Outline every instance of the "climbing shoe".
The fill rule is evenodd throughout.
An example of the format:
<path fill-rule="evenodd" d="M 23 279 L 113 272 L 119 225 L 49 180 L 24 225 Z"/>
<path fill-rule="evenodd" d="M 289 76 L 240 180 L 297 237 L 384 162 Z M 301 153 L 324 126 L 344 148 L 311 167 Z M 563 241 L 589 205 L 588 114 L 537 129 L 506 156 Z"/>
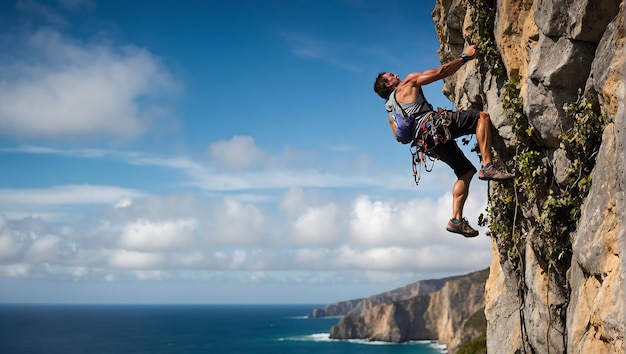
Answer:
<path fill-rule="evenodd" d="M 505 171 L 493 165 L 486 169 L 481 168 L 478 174 L 478 178 L 481 180 L 499 180 L 497 181 L 505 180 L 514 179 L 514 174 Z"/>
<path fill-rule="evenodd" d="M 466 237 L 474 237 L 478 236 L 479 232 L 471 227 L 468 222 L 466 218 L 462 218 L 456 222 L 451 219 L 447 225 L 446 230 L 450 232 L 460 234 Z"/>

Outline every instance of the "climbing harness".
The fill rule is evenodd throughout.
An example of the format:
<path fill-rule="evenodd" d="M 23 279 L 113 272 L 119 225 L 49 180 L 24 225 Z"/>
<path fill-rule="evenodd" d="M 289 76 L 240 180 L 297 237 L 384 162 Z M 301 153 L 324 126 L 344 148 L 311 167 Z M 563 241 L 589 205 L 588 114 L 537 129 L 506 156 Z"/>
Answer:
<path fill-rule="evenodd" d="M 452 119 L 452 114 L 459 114 L 439 107 L 436 112 L 434 111 L 429 112 L 423 117 L 418 120 L 418 127 L 415 131 L 415 135 L 410 147 L 412 158 L 412 167 L 415 184 L 418 185 L 421 178 L 421 165 L 423 165 L 426 172 L 431 172 L 434 166 L 434 163 L 439 157 L 434 150 L 439 144 L 444 144 L 452 138 L 448 127 L 451 123 Z M 432 162 L 429 169 L 427 163 L 427 159 Z"/>

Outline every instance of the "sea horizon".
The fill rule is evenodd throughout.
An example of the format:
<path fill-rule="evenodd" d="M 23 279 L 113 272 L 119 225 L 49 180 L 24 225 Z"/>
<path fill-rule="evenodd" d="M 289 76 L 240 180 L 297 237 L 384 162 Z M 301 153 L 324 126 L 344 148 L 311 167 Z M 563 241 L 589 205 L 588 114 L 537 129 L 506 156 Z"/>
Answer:
<path fill-rule="evenodd" d="M 122 352 L 145 353 L 243 353 L 247 352 L 264 353 L 286 352 L 293 353 L 352 353 L 357 349 L 359 353 L 386 354 L 415 353 L 445 353 L 445 347 L 435 341 L 419 341 L 400 343 L 374 342 L 361 339 L 345 340 L 334 340 L 329 337 L 330 328 L 340 320 L 340 316 L 317 318 L 308 317 L 313 309 L 325 304 L 110 304 L 58 303 L 46 304 L 14 303 L 0 303 L 0 352 L 22 354 L 43 352 L 50 353 L 118 353 Z"/>

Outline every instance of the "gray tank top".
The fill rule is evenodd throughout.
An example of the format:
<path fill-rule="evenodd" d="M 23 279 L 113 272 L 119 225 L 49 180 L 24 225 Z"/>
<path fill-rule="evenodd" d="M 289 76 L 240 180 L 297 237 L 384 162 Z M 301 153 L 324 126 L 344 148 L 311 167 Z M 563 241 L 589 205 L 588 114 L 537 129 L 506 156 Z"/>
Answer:
<path fill-rule="evenodd" d="M 419 93 L 418 97 L 416 101 L 408 104 L 397 102 L 400 106 L 406 113 L 408 115 L 415 117 L 419 117 L 428 112 L 433 111 L 432 105 L 426 100 L 423 92 L 421 86 L 419 89 Z M 392 94 L 395 99 L 395 89 Z"/>

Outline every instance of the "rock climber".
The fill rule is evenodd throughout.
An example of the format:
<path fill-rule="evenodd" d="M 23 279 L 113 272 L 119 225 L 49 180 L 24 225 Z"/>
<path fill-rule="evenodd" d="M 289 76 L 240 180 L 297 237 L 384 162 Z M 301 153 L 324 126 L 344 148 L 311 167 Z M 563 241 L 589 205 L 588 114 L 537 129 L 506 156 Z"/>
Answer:
<path fill-rule="evenodd" d="M 466 237 L 475 237 L 480 233 L 469 225 L 467 218 L 463 217 L 463 210 L 469 191 L 469 186 L 476 169 L 458 146 L 454 139 L 466 135 L 475 134 L 482 159 L 482 165 L 478 174 L 479 180 L 509 180 L 515 176 L 498 166 L 492 161 L 491 150 L 492 146 L 491 123 L 489 113 L 470 109 L 452 112 L 448 127 L 451 138 L 443 143 L 437 144 L 430 153 L 451 167 L 457 178 L 452 189 L 452 216 L 445 229 L 450 232 L 460 234 Z M 466 62 L 474 59 L 477 53 L 476 47 L 472 44 L 464 51 L 460 57 L 437 68 L 424 71 L 411 73 L 401 80 L 398 75 L 388 72 L 378 74 L 374 86 L 374 91 L 388 103 L 390 98 L 394 98 L 406 114 L 412 117 L 413 124 L 411 129 L 414 137 L 416 131 L 425 124 L 424 120 L 432 116 L 433 109 L 424 96 L 422 86 L 426 85 L 449 76 L 457 72 Z M 396 140 L 400 140 L 397 134 L 397 123 L 390 114 L 388 119 Z"/>

